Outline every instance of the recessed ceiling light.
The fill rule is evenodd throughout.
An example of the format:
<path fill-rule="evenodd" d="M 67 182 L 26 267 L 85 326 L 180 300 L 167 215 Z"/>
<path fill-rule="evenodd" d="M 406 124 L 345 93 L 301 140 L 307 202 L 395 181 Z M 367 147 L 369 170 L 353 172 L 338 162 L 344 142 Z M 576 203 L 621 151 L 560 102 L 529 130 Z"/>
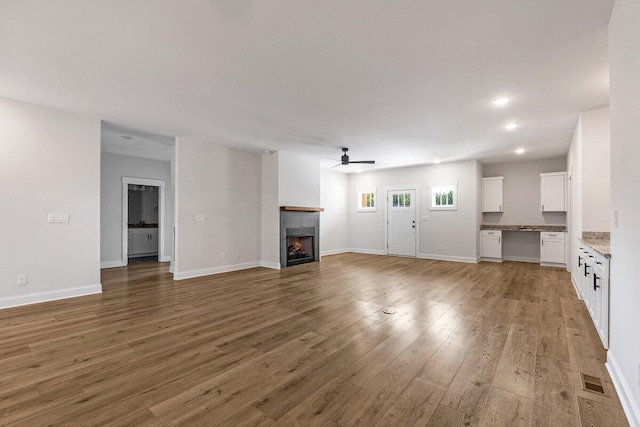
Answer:
<path fill-rule="evenodd" d="M 434 162 L 434 164 L 438 164 L 442 161 L 439 159 L 435 159 Z"/>
<path fill-rule="evenodd" d="M 515 150 L 516 154 L 523 154 L 525 153 L 525 149 L 523 148 L 519 148 Z"/>
<path fill-rule="evenodd" d="M 510 99 L 506 97 L 502 97 L 495 99 L 493 102 L 494 105 L 499 107 L 504 106 L 510 102 Z"/>
<path fill-rule="evenodd" d="M 127 135 L 122 135 L 121 138 L 127 140 L 133 140 L 134 138 L 134 137 Z"/>
<path fill-rule="evenodd" d="M 518 123 L 512 122 L 513 123 L 509 123 L 504 126 L 505 129 L 510 131 L 513 130 L 514 130 L 519 126 Z"/>
<path fill-rule="evenodd" d="M 362 169 L 358 169 L 357 171 L 356 169 L 356 173 L 361 173 L 362 171 Z"/>

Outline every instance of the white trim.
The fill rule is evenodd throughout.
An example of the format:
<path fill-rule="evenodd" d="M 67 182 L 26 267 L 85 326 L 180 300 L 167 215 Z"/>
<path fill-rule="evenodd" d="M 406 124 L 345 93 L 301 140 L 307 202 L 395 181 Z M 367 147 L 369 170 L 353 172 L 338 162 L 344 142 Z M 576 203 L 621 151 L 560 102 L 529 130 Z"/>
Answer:
<path fill-rule="evenodd" d="M 348 252 L 364 254 L 377 255 L 386 255 L 386 251 L 384 250 L 365 249 L 355 248 L 350 248 L 349 247 Z"/>
<path fill-rule="evenodd" d="M 452 256 L 442 255 L 428 254 L 420 253 L 417 258 L 424 259 L 437 260 L 454 262 L 471 263 L 475 264 L 479 262 L 477 257 L 468 257 Z"/>
<path fill-rule="evenodd" d="M 63 299 L 103 293 L 101 284 L 95 284 L 81 287 L 61 289 L 53 291 L 34 293 L 4 298 L 0 299 L 0 309 L 15 307 Z"/>
<path fill-rule="evenodd" d="M 119 267 L 126 266 L 126 264 L 123 264 L 123 261 L 119 260 L 116 261 L 104 262 L 101 263 L 101 269 Z"/>
<path fill-rule="evenodd" d="M 580 290 L 580 289 L 575 279 L 573 274 L 570 275 L 572 285 L 573 285 L 579 300 L 583 300 Z"/>
<path fill-rule="evenodd" d="M 480 261 L 487 262 L 502 263 L 504 259 L 500 258 L 495 258 L 483 257 L 479 257 L 478 260 L 478 262 L 482 262 Z"/>
<path fill-rule="evenodd" d="M 266 261 L 262 260 L 264 261 L 261 261 L 259 266 L 266 268 L 274 269 L 279 270 L 281 269 L 281 264 L 279 263 L 272 262 Z"/>
<path fill-rule="evenodd" d="M 323 251 L 321 251 L 320 256 L 332 255 L 341 254 L 349 252 L 349 248 L 341 248 L 343 249 L 338 249 Z"/>
<path fill-rule="evenodd" d="M 634 399 L 632 391 L 623 374 L 611 350 L 607 351 L 607 362 L 605 365 L 612 379 L 615 388 L 622 405 L 625 414 L 631 426 L 640 426 L 640 408 Z"/>
<path fill-rule="evenodd" d="M 531 263 L 540 264 L 540 258 L 531 257 L 513 256 L 507 256 L 503 255 L 503 260 L 506 261 L 522 262 L 527 263 Z"/>
<path fill-rule="evenodd" d="M 166 255 L 160 258 L 159 256 L 159 262 L 170 262 L 171 260 L 171 256 Z"/>
<path fill-rule="evenodd" d="M 540 266 L 546 267 L 550 267 L 565 268 L 566 270 L 566 264 L 564 263 L 542 263 L 541 261 Z"/>
<path fill-rule="evenodd" d="M 158 232 L 159 239 L 158 248 L 158 259 L 165 259 L 165 236 L 164 229 L 166 196 L 165 198 L 165 181 L 161 180 L 131 177 L 122 176 L 122 181 L 122 258 L 122 262 L 124 266 L 128 265 L 128 185 L 130 184 L 154 186 L 159 187 L 159 193 Z"/>
<path fill-rule="evenodd" d="M 206 276 L 229 272 L 242 270 L 261 266 L 261 262 L 254 262 L 244 263 L 225 266 L 208 268 L 199 270 L 194 270 L 182 272 L 174 272 L 174 280 L 181 280 L 198 277 Z"/>

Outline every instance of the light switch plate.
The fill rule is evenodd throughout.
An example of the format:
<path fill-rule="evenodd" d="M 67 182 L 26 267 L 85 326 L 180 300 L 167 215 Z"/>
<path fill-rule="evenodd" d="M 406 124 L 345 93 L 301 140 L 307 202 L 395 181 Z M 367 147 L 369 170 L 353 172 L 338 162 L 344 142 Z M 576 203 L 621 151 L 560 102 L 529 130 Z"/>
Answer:
<path fill-rule="evenodd" d="M 27 276 L 26 274 L 22 274 L 17 276 L 17 284 L 18 286 L 22 286 L 27 285 Z"/>
<path fill-rule="evenodd" d="M 201 222 L 205 222 L 206 220 L 206 216 L 203 214 L 198 214 L 200 215 L 196 215 L 196 221 Z"/>
<path fill-rule="evenodd" d="M 70 215 L 67 213 L 49 213 L 48 216 L 48 222 L 51 223 L 66 223 L 70 222 Z"/>

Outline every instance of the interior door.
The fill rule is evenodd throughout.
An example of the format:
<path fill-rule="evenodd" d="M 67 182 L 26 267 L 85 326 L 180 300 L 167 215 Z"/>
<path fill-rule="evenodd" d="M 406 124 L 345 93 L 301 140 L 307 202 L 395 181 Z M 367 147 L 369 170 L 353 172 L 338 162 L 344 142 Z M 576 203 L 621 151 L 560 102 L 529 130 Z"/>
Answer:
<path fill-rule="evenodd" d="M 387 253 L 391 255 L 416 256 L 416 211 L 415 207 L 416 201 L 415 194 L 416 190 L 395 190 L 387 192 L 387 218 L 388 222 L 387 231 Z"/>

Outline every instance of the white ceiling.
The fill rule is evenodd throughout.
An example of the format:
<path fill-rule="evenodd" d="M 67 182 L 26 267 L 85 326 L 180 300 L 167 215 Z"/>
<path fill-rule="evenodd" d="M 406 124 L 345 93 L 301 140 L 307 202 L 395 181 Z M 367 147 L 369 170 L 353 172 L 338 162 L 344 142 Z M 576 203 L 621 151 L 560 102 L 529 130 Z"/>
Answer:
<path fill-rule="evenodd" d="M 607 24 L 614 0 L 400 0 L 396 1 L 368 0 L 270 0 L 150 0 L 70 1 L 0 0 L 0 96 L 98 117 L 106 121 L 160 135 L 188 136 L 249 150 L 295 150 L 322 159 L 340 156 L 339 146 L 349 146 L 351 159 L 377 159 L 376 168 L 475 158 L 485 162 L 512 161 L 515 147 L 527 148 L 524 160 L 566 154 L 579 111 L 608 105 Z M 509 106 L 496 109 L 490 102 L 503 94 L 513 99 Z M 512 120 L 522 125 L 514 132 L 503 131 L 502 126 Z"/>

